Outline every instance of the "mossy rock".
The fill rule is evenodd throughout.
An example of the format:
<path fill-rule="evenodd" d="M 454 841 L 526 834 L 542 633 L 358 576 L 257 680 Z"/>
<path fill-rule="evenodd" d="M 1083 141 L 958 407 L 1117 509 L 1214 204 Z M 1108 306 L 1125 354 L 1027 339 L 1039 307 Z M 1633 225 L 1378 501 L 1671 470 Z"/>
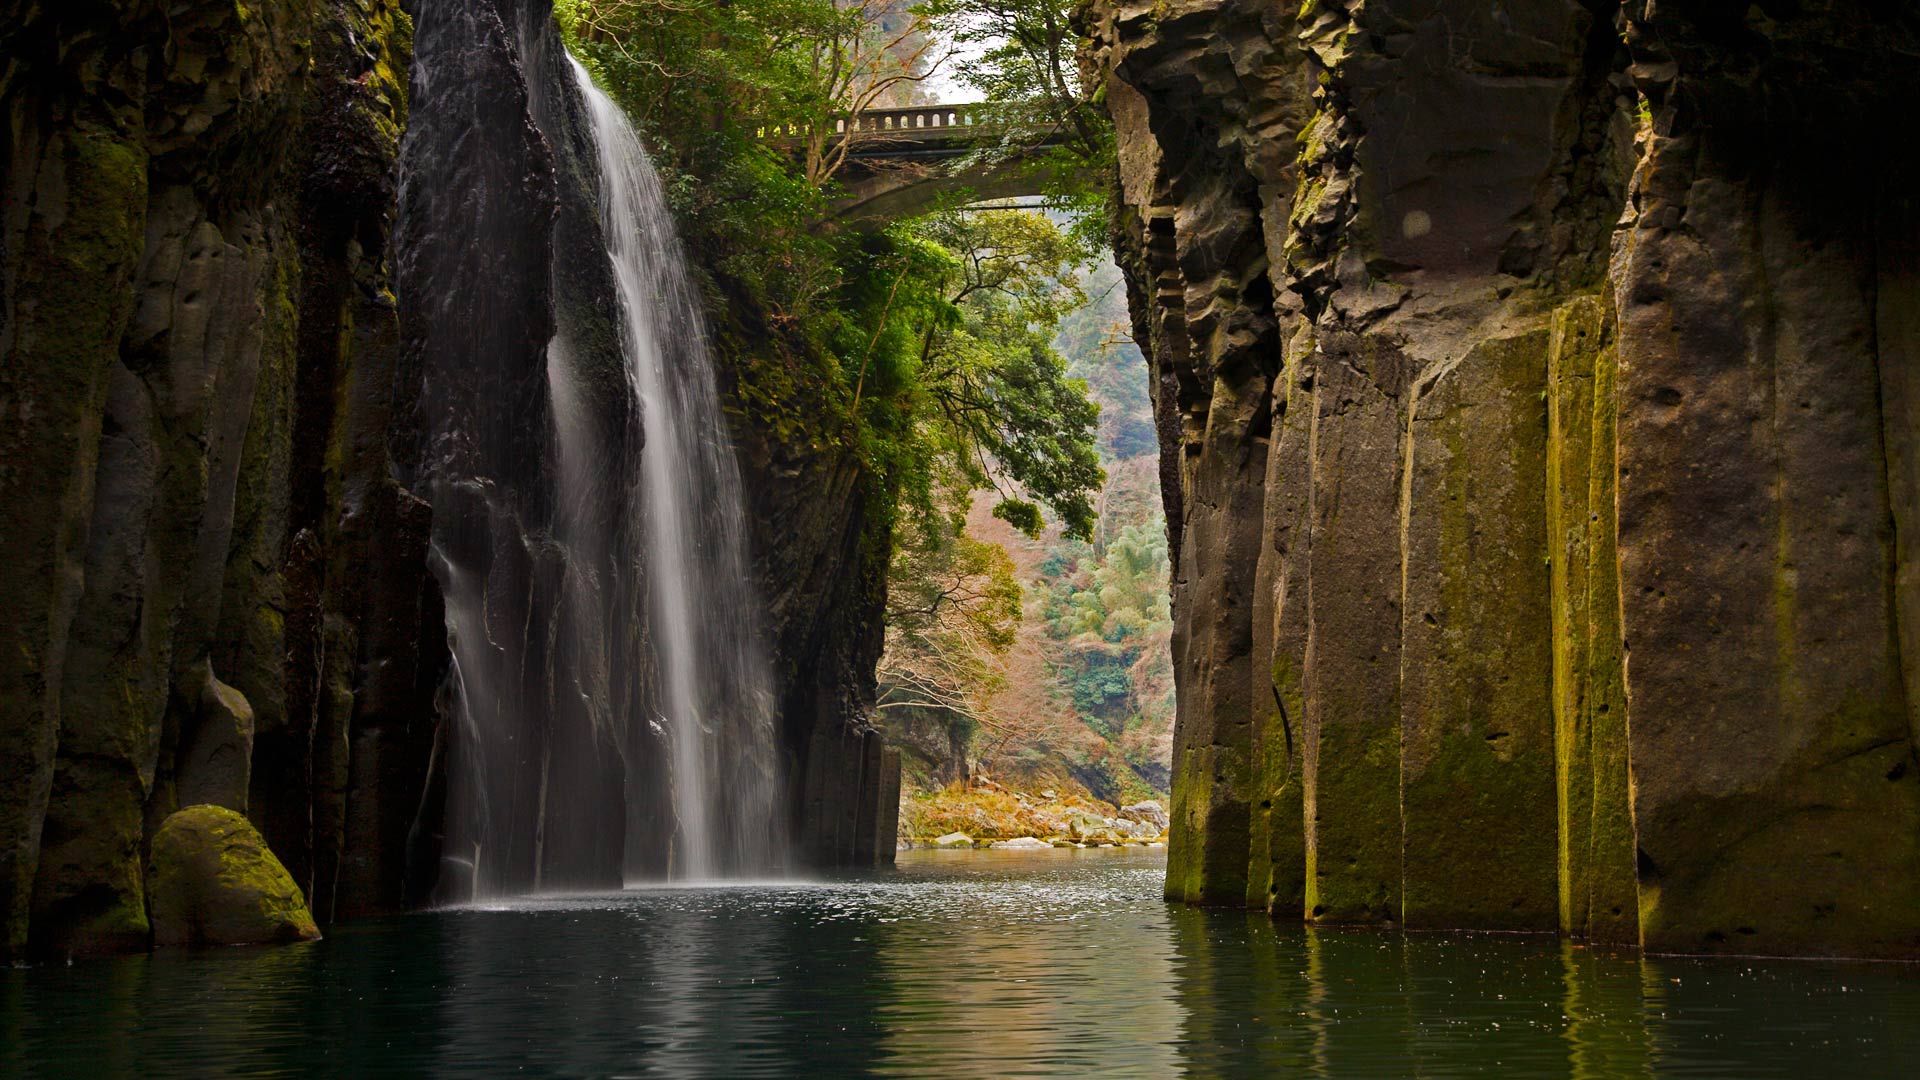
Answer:
<path fill-rule="evenodd" d="M 288 942 L 317 939 L 320 935 L 301 891 L 253 825 L 239 813 L 212 804 L 186 807 L 168 817 L 154 836 L 149 871 L 149 895 L 154 941 L 157 946 L 198 946 Z"/>

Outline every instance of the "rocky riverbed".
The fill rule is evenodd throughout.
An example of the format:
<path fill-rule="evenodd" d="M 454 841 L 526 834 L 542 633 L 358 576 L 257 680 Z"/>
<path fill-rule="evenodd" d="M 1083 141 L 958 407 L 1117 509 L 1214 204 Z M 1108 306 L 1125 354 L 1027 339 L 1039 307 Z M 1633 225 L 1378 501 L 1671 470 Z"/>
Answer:
<path fill-rule="evenodd" d="M 1076 848 L 1125 845 L 1154 846 L 1164 844 L 1171 819 L 1160 801 L 1146 800 L 1119 806 L 1076 793 L 1047 789 L 1034 793 L 1014 790 L 985 779 L 929 792 L 908 792 L 901 801 L 900 848 Z"/>

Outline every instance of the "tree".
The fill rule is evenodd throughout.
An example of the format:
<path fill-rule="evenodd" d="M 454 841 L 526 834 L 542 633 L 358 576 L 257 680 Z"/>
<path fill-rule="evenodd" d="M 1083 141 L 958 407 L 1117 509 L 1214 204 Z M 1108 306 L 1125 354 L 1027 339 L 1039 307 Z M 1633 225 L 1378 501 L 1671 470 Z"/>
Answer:
<path fill-rule="evenodd" d="M 983 149 L 987 156 L 1019 157 L 1048 179 L 1050 195 L 1075 213 L 1077 233 L 1099 243 L 1105 243 L 1108 181 L 1117 164 L 1112 125 L 1091 87 L 1082 84 L 1078 57 L 1083 38 L 1074 25 L 1075 0 L 927 0 L 927 23 L 952 41 L 957 52 L 970 54 L 961 70 L 961 82 L 984 100 L 981 113 L 1000 134 L 1000 143 Z M 1037 149 L 1050 140 L 1056 144 L 1049 153 Z"/>
<path fill-rule="evenodd" d="M 1062 314 L 1083 301 L 1075 271 L 1087 258 L 1086 249 L 1042 214 L 1014 209 L 944 211 L 911 226 L 916 237 L 950 254 L 934 285 L 944 302 L 930 313 L 919 333 L 919 377 L 929 446 L 940 458 L 938 473 L 945 486 L 956 490 L 993 489 L 1001 496 L 994 513 L 1032 536 L 1041 531 L 1041 512 L 1028 496 L 1052 507 L 1069 536 L 1089 538 L 1095 517 L 1092 499 L 1104 479 L 1094 439 L 1099 409 L 1086 399 L 1085 384 L 1066 377 L 1066 364 L 1049 343 Z"/>
<path fill-rule="evenodd" d="M 898 536 L 888 578 L 887 647 L 879 673 L 881 709 L 930 708 L 952 713 L 956 719 L 974 725 L 986 719 L 985 701 L 998 688 L 992 662 L 1012 645 L 1022 616 L 1022 590 L 1014 576 L 1013 564 L 1003 549 L 967 536 L 962 523 L 944 515 Z"/>
<path fill-rule="evenodd" d="M 561 0 L 555 5 L 564 22 L 605 68 L 620 68 L 633 89 L 622 96 L 642 130 L 661 131 L 668 123 L 730 129 L 782 150 L 794 149 L 800 176 L 816 190 L 830 185 L 853 147 L 873 134 L 846 129 L 841 118 L 897 98 L 938 71 L 950 48 L 933 32 L 919 5 L 891 0 Z"/>
<path fill-rule="evenodd" d="M 816 100 L 829 106 L 823 111 L 817 110 L 794 129 L 803 144 L 804 173 L 809 183 L 823 188 L 838 174 L 852 149 L 880 133 L 859 130 L 843 122 L 845 115 L 861 113 L 934 75 L 952 49 L 935 48 L 937 42 L 920 7 L 893 0 L 845 0 L 823 24 L 808 46 L 809 72 L 818 91 Z"/>

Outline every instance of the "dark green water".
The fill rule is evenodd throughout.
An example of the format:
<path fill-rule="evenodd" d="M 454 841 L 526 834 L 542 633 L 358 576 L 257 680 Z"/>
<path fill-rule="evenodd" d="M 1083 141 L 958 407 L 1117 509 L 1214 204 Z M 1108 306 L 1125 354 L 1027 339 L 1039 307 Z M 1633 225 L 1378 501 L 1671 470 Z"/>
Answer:
<path fill-rule="evenodd" d="M 313 946 L 153 956 L 0 972 L 0 1076 L 933 1076 L 1456 1077 L 1920 1077 L 1920 969 L 1889 965 L 1641 960 L 1600 956 L 1547 939 L 1309 932 L 1239 913 L 1170 908 L 1160 901 L 1160 852 L 905 852 L 898 872 L 842 882 L 642 891 L 409 916 L 343 927 Z"/>

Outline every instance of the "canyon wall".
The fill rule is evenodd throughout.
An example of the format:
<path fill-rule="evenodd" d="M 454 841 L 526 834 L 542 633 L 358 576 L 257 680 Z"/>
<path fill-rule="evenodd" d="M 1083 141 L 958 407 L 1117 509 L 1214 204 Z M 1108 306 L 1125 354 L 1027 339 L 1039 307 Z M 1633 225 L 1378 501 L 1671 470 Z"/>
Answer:
<path fill-rule="evenodd" d="M 212 802 L 247 814 L 305 893 L 320 923 L 427 902 L 441 883 L 448 767 L 462 733 L 451 717 L 447 615 L 435 574 L 510 530 L 528 559 L 500 570 L 495 596 L 543 603 L 553 493 L 544 365 L 558 325 L 585 375 L 607 376 L 612 337 L 604 261 L 566 254 L 599 244 L 580 124 L 546 3 L 367 0 L 53 4 L 24 0 L 0 24 L 0 97 L 9 123 L 0 164 L 0 763 L 0 955 L 64 956 L 148 946 L 147 848 L 161 821 L 181 806 Z M 788 694 L 784 728 L 794 837 L 818 864 L 890 857 L 883 760 L 865 717 L 878 638 L 874 561 L 850 464 L 814 460 L 766 435 L 743 431 L 757 506 L 792 519 L 762 523 L 761 578 L 772 596 Z M 543 751 L 599 765 L 601 777 L 540 823 L 545 881 L 617 883 L 629 831 L 597 810 L 594 796 L 662 798 L 657 755 L 588 740 L 546 739 Z M 591 733 L 594 714 L 635 705 L 558 692 L 579 659 L 546 657 L 517 690 L 543 724 Z M 595 421 L 625 432 L 626 409 L 604 382 L 584 387 Z M 644 625 L 614 661 L 648 679 Z M 487 207 L 494 232 L 459 232 Z M 414 67 L 415 18 L 428 65 Z M 798 536 L 795 554 L 765 554 Z"/>
<path fill-rule="evenodd" d="M 26 4 L 4 29 L 6 138 L 0 454 L 0 635 L 0 950 L 64 955 L 145 946 L 149 931 L 144 876 L 147 839 L 177 806 L 211 802 L 250 814 L 324 919 L 398 906 L 434 725 L 431 697 L 443 664 L 438 600 L 425 571 L 427 508 L 394 478 L 412 413 L 387 262 L 397 144 L 406 119 L 409 21 L 386 0 L 344 0 L 322 4 Z"/>
<path fill-rule="evenodd" d="M 1900 132 L 1920 102 L 1920 16 L 1890 0 L 1730 3 L 1701 0 L 1311 0 L 1299 5 L 1231 0 L 1099 1 L 1088 11 L 1088 70 L 1118 128 L 1117 247 L 1152 374 L 1172 546 L 1179 706 L 1168 896 L 1325 922 L 1561 932 L 1661 951 L 1920 957 L 1920 772 L 1915 755 L 1919 652 L 1915 352 L 1920 346 L 1920 158 Z"/>

